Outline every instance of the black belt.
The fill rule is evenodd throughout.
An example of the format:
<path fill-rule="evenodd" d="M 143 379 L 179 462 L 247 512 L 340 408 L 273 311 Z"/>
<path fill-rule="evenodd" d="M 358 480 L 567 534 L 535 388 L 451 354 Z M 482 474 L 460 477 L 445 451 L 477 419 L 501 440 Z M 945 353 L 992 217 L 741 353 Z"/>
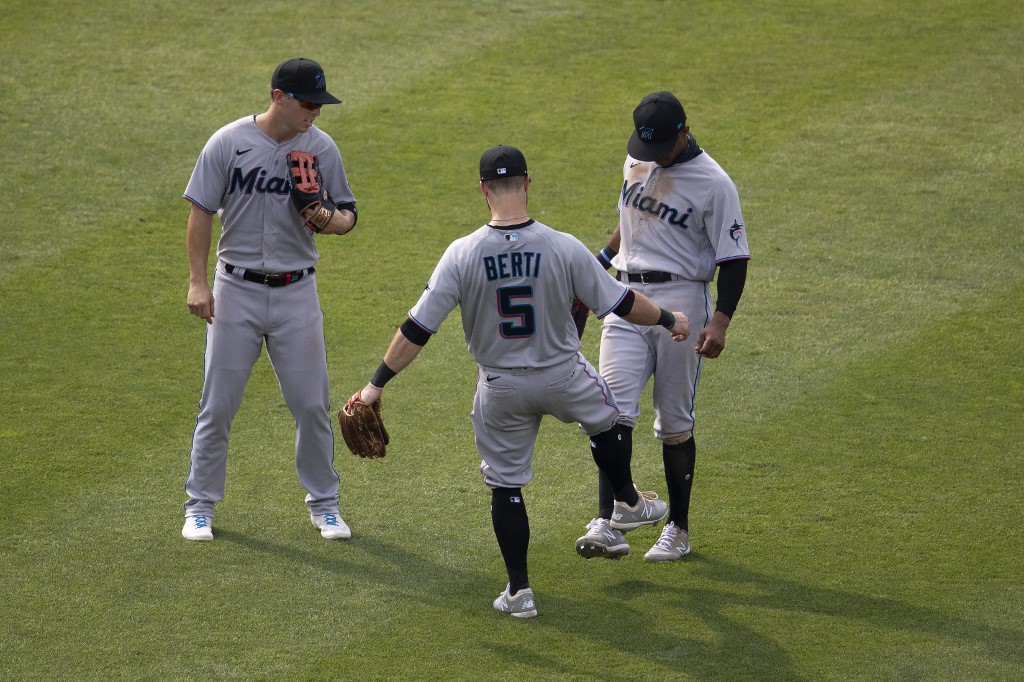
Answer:
<path fill-rule="evenodd" d="M 247 269 L 243 270 L 242 277 L 244 280 L 261 284 L 270 287 L 282 287 L 297 282 L 306 276 L 315 273 L 315 267 L 286 273 L 274 274 L 263 273 Z M 230 274 L 237 268 L 229 263 L 224 263 L 226 272 Z"/>
<path fill-rule="evenodd" d="M 638 282 L 648 284 L 662 283 L 672 281 L 676 278 L 672 273 L 656 271 L 652 271 L 637 273 L 627 273 L 622 271 L 618 271 L 618 277 L 621 281 Z"/>

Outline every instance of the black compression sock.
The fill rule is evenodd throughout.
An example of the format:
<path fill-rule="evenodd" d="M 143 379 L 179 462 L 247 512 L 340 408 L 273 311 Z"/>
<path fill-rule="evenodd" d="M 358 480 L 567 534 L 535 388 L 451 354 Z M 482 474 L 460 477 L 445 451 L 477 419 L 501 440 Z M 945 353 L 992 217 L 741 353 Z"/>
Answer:
<path fill-rule="evenodd" d="M 670 506 L 669 515 L 667 521 L 672 521 L 679 527 L 688 531 L 688 516 L 695 466 L 696 451 L 694 438 L 692 437 L 681 444 L 673 445 L 663 444 L 663 459 Z"/>
<path fill-rule="evenodd" d="M 632 450 L 632 428 L 616 424 L 613 428 L 590 438 L 593 458 L 599 469 L 599 513 L 602 518 L 610 518 L 614 500 L 620 500 L 631 506 L 637 503 L 638 497 L 632 478 L 630 466 Z"/>
<path fill-rule="evenodd" d="M 599 518 L 610 520 L 613 512 L 614 504 L 614 494 L 612 490 L 611 484 L 606 474 L 600 470 L 598 472 L 598 486 Z"/>
<path fill-rule="evenodd" d="M 521 488 L 496 488 L 492 490 L 491 512 L 493 528 L 505 563 L 510 585 L 510 594 L 514 594 L 521 589 L 529 586 L 527 567 L 527 558 L 530 532 L 528 518 L 522 494 Z"/>

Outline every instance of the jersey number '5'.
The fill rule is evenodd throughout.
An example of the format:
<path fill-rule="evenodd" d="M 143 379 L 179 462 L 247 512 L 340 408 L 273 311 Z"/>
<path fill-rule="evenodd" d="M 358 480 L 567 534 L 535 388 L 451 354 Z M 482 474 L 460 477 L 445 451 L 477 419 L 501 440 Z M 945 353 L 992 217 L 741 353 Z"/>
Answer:
<path fill-rule="evenodd" d="M 533 286 L 509 286 L 497 288 L 497 296 L 499 313 L 502 318 L 513 318 L 515 321 L 504 321 L 499 324 L 501 338 L 523 338 L 532 336 L 536 330 L 534 306 L 528 302 L 522 302 L 522 299 L 533 299 Z"/>

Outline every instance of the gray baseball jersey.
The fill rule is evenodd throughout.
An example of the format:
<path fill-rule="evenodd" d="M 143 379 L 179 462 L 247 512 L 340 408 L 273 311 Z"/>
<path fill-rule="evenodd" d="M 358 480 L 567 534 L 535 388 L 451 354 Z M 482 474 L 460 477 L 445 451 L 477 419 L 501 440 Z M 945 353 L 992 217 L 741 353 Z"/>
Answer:
<path fill-rule="evenodd" d="M 737 189 L 723 169 L 704 151 L 689 161 L 665 168 L 654 162 L 643 162 L 627 155 L 623 168 L 624 180 L 619 201 L 621 243 L 619 253 L 612 261 L 616 268 L 633 273 L 652 271 L 668 272 L 689 280 L 712 281 L 717 264 L 730 260 L 750 258 Z"/>
<path fill-rule="evenodd" d="M 411 320 L 433 334 L 454 308 L 460 305 L 465 338 L 472 356 L 479 364 L 478 380 L 471 417 L 485 483 L 491 487 L 523 487 L 532 477 L 533 449 L 543 415 L 549 414 L 564 422 L 578 422 L 585 434 L 594 435 L 614 426 L 620 414 L 606 383 L 579 351 L 579 337 L 570 313 L 571 300 L 577 297 L 603 318 L 628 294 L 626 287 L 608 276 L 587 248 L 574 237 L 534 221 L 508 228 L 485 226 L 451 244 L 438 263 L 423 294 L 409 313 Z"/>
<path fill-rule="evenodd" d="M 629 285 L 666 309 L 682 311 L 690 320 L 693 340 L 714 314 L 710 286 L 718 263 L 750 257 L 737 189 L 726 173 L 705 151 L 691 159 L 667 168 L 627 156 L 623 167 L 624 181 L 618 203 L 621 242 L 619 254 L 612 261 L 619 270 L 631 273 L 666 272 L 676 276 L 672 281 L 649 284 L 637 282 Z M 677 344 L 651 328 L 636 326 L 612 314 L 603 326 L 599 368 L 611 388 L 622 412 L 620 422 L 633 427 L 640 413 L 639 400 L 648 381 L 653 377 L 654 435 L 665 440 L 693 431 L 695 397 L 701 374 L 702 357 L 695 353 L 693 343 Z"/>
<path fill-rule="evenodd" d="M 185 198 L 209 213 L 219 212 L 223 230 L 217 248 L 217 258 L 238 267 L 271 273 L 295 271 L 315 265 L 319 257 L 314 237 L 306 227 L 290 199 L 290 172 L 286 156 L 293 148 L 317 155 L 326 187 L 337 203 L 354 202 L 338 147 L 331 137 L 315 126 L 279 145 L 262 131 L 255 122 L 255 116 L 247 116 L 221 128 L 209 140 L 200 155 L 184 194 Z"/>
<path fill-rule="evenodd" d="M 287 404 L 296 422 L 295 463 L 312 514 L 338 513 L 339 476 L 333 467 L 334 443 L 330 413 L 328 369 L 321 311 L 315 274 L 308 273 L 287 286 L 274 288 L 243 279 L 247 270 L 268 274 L 292 273 L 312 267 L 319 259 L 314 236 L 305 226 L 290 197 L 290 171 L 286 155 L 294 148 L 317 155 L 328 192 L 339 202 L 354 201 L 336 143 L 315 126 L 279 145 L 258 127 L 253 116 L 247 116 L 219 129 L 204 146 L 183 196 L 202 211 L 221 214 L 222 231 L 217 248 L 218 263 L 212 288 L 217 310 L 207 331 L 204 385 L 193 440 L 190 471 L 186 484 L 186 515 L 213 515 L 215 505 L 224 495 L 229 431 L 252 369 L 265 346 Z"/>
<path fill-rule="evenodd" d="M 506 229 L 484 226 L 451 244 L 440 260 L 419 300 L 409 313 L 411 319 L 430 333 L 435 333 L 450 312 L 460 305 L 465 337 L 470 353 L 480 365 L 509 368 L 539 368 L 552 366 L 573 357 L 580 348 L 578 334 L 570 316 L 571 299 L 579 298 L 601 319 L 617 306 L 627 293 L 625 286 L 609 277 L 586 247 L 574 237 L 532 220 L 527 224 Z"/>

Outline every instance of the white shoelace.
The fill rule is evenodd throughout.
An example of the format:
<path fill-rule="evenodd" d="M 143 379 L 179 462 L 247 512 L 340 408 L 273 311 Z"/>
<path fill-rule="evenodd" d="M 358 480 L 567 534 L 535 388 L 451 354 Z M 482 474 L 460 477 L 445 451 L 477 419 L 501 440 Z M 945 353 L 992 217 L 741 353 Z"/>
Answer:
<path fill-rule="evenodd" d="M 656 541 L 655 546 L 664 550 L 671 550 L 681 531 L 682 530 L 671 522 L 664 527 L 661 535 L 658 541 Z"/>
<path fill-rule="evenodd" d="M 643 502 L 643 511 L 645 515 L 651 506 L 651 502 L 659 498 L 658 494 L 654 491 L 638 491 L 639 500 Z"/>

